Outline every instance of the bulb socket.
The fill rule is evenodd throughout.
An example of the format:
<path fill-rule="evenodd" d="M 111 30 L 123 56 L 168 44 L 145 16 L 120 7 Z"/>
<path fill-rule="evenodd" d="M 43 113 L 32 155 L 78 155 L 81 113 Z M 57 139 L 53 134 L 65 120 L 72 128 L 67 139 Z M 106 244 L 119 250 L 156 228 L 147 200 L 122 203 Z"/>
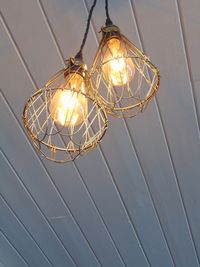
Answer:
<path fill-rule="evenodd" d="M 101 28 L 101 30 L 103 37 L 104 40 L 107 40 L 113 37 L 120 38 L 121 36 L 119 27 L 116 27 L 118 26 L 111 24 L 113 25 L 109 25 Z"/>
<path fill-rule="evenodd" d="M 84 62 L 82 58 L 83 57 L 79 57 L 75 56 L 77 57 L 71 57 L 68 61 L 65 72 L 64 73 L 64 77 L 66 77 L 70 74 L 72 73 L 76 73 L 80 75 L 84 78 L 86 77 L 87 66 Z"/>
<path fill-rule="evenodd" d="M 119 27 L 115 26 L 117 25 L 112 24 L 111 25 L 107 25 L 107 26 L 101 28 L 102 33 L 104 34 L 105 33 L 109 33 L 116 32 L 120 33 L 120 31 Z"/>

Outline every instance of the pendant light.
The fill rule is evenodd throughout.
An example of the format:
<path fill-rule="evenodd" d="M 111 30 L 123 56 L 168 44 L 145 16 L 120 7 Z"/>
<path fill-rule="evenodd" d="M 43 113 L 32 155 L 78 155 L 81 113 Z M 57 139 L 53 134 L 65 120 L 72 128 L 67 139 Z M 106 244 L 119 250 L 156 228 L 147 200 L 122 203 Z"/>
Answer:
<path fill-rule="evenodd" d="M 96 146 L 100 142 L 104 135 L 107 128 L 107 118 L 104 106 L 101 104 L 100 99 L 97 94 L 94 94 L 94 89 L 87 70 L 87 67 L 83 60 L 82 51 L 87 38 L 92 13 L 97 1 L 94 0 L 88 16 L 86 31 L 79 51 L 75 57 L 65 61 L 66 67 L 54 75 L 46 84 L 43 88 L 37 90 L 28 100 L 24 108 L 23 117 L 24 125 L 35 146 L 47 158 L 56 162 L 64 162 L 73 160 Z"/>
<path fill-rule="evenodd" d="M 106 108 L 107 112 L 114 116 L 121 117 L 133 117 L 139 112 L 143 111 L 146 106 L 156 93 L 159 87 L 160 78 L 158 69 L 152 64 L 147 56 L 142 52 L 121 33 L 119 28 L 113 24 L 110 18 L 108 8 L 108 0 L 105 0 L 105 8 L 107 17 L 105 27 L 101 27 L 102 38 L 97 51 L 90 74 L 100 97 Z"/>

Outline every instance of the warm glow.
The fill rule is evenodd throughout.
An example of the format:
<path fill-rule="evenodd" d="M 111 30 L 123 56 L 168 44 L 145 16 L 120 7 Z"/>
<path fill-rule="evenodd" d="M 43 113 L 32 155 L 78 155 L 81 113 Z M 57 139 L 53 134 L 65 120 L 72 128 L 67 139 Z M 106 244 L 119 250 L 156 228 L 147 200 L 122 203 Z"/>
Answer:
<path fill-rule="evenodd" d="M 118 38 L 112 38 L 107 41 L 106 46 L 107 46 L 106 51 L 104 57 L 104 61 L 105 63 L 102 68 L 104 75 L 105 78 L 108 83 L 114 86 L 120 86 L 125 85 L 125 84 L 133 79 L 135 72 L 135 67 L 131 58 L 126 58 L 126 49 Z"/>
<path fill-rule="evenodd" d="M 51 101 L 50 106 L 50 110 L 52 119 L 57 123 L 63 126 L 73 126 L 78 125 L 83 122 L 83 121 L 87 115 L 88 111 L 88 105 L 87 100 L 85 96 L 79 93 L 80 92 L 85 93 L 85 85 L 83 77 L 80 75 L 75 73 L 71 73 L 66 77 L 64 82 L 57 87 L 61 89 L 56 92 Z M 72 89 L 77 91 L 75 93 Z"/>

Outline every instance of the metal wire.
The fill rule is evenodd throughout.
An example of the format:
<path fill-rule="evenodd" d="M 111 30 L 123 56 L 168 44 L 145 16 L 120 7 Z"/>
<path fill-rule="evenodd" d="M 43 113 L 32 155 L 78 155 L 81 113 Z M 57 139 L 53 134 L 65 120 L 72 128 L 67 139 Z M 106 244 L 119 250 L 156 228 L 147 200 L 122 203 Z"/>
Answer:
<path fill-rule="evenodd" d="M 103 137 L 106 131 L 108 122 L 104 106 L 98 101 L 98 97 L 94 97 L 93 90 L 93 86 L 89 78 L 87 70 L 84 70 L 82 66 L 75 66 L 69 62 L 68 66 L 60 71 L 55 75 L 51 79 L 43 88 L 37 90 L 28 100 L 25 106 L 23 114 L 23 119 L 25 127 L 35 146 L 46 158 L 58 163 L 74 160 L 79 156 L 84 154 L 97 146 Z M 57 99 L 61 99 L 62 94 L 70 96 L 68 100 L 65 99 L 65 108 L 67 103 L 78 103 L 75 107 L 70 109 L 66 109 L 66 114 L 64 114 L 64 121 L 59 122 L 57 115 L 59 112 L 60 107 L 56 103 Z M 85 87 L 75 88 L 71 88 L 70 85 L 76 75 L 80 75 L 84 80 Z M 77 124 L 72 122 L 76 111 L 81 119 Z M 60 86 L 65 82 L 66 86 Z M 71 74 L 66 76 L 67 73 Z M 58 102 L 62 104 L 62 101 Z"/>
<path fill-rule="evenodd" d="M 103 33 L 103 37 L 101 41 L 94 60 L 92 68 L 90 72 L 90 76 L 101 99 L 105 106 L 108 113 L 116 117 L 133 117 L 144 110 L 159 88 L 160 79 L 159 70 L 150 62 L 149 58 L 145 55 L 132 43 L 124 36 L 120 32 L 116 26 L 113 25 L 102 28 Z M 121 49 L 120 55 L 114 55 L 108 44 L 112 38 L 118 41 L 119 49 Z M 114 83 L 112 79 L 112 72 L 111 67 L 114 61 L 117 65 L 123 62 L 123 69 L 116 71 L 117 82 Z M 128 75 L 133 75 L 128 79 L 127 79 Z M 128 81 L 124 82 L 124 76 Z M 150 76 L 147 74 L 150 73 Z"/>
<path fill-rule="evenodd" d="M 113 24 L 110 18 L 108 6 L 108 0 L 105 0 L 105 4 L 106 18 L 106 26 L 111 25 Z"/>
<path fill-rule="evenodd" d="M 92 5 L 90 9 L 87 21 L 86 29 L 84 35 L 79 51 L 76 56 L 76 57 L 81 58 L 82 58 L 82 51 L 83 49 L 88 35 L 90 24 L 92 14 L 97 1 L 98 0 L 94 0 Z"/>

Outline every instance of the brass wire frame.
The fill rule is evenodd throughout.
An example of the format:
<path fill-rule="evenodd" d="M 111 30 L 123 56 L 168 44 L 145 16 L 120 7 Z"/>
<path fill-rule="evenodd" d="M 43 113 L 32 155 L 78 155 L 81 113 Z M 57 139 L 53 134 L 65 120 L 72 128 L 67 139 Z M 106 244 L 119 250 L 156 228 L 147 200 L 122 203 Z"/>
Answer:
<path fill-rule="evenodd" d="M 107 117 L 104 106 L 101 103 L 98 97 L 94 95 L 94 90 L 85 65 L 78 62 L 77 63 L 75 58 L 68 61 L 66 61 L 67 67 L 61 70 L 50 79 L 44 87 L 36 91 L 27 101 L 23 113 L 23 117 L 24 125 L 35 146 L 47 159 L 60 163 L 74 160 L 79 156 L 87 152 L 96 147 L 103 137 L 106 131 L 108 123 Z M 79 96 L 84 96 L 87 100 L 88 112 L 81 124 L 72 126 L 73 125 L 62 126 L 57 124 L 52 118 L 50 110 L 50 104 L 53 97 L 58 90 L 70 90 L 70 92 L 75 93 Z M 70 74 L 78 74 L 84 78 L 86 92 L 77 91 L 74 89 L 59 88 L 58 84 Z"/>
<path fill-rule="evenodd" d="M 96 53 L 90 73 L 91 79 L 92 79 L 96 89 L 96 94 L 98 94 L 102 101 L 105 106 L 107 112 L 111 115 L 119 118 L 122 117 L 128 117 L 130 118 L 136 116 L 138 113 L 143 111 L 151 100 L 159 88 L 160 80 L 159 70 L 150 62 L 149 58 L 132 43 L 123 35 L 120 32 L 119 28 L 112 24 L 101 28 L 103 36 Z M 122 86 L 113 86 L 105 79 L 102 68 L 104 64 L 108 64 L 109 60 L 105 61 L 104 59 L 107 49 L 109 49 L 107 42 L 113 37 L 119 40 L 121 45 L 125 48 L 126 53 L 123 58 L 132 60 L 134 64 L 135 68 L 135 74 L 133 80 Z M 117 60 L 121 57 L 116 57 Z"/>

